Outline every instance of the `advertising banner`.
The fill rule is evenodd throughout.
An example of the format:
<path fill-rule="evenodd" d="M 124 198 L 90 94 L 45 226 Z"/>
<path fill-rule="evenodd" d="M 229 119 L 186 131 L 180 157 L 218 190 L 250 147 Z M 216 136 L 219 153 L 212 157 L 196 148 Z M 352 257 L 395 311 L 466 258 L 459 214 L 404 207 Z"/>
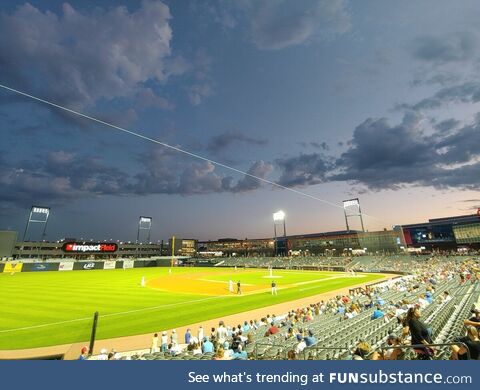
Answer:
<path fill-rule="evenodd" d="M 96 261 L 90 260 L 92 261 L 78 261 L 74 263 L 74 270 L 83 270 L 104 269 L 104 266 L 103 261 Z"/>
<path fill-rule="evenodd" d="M 169 373 L 162 378 L 163 386 L 170 389 L 205 390 L 221 390 L 227 387 L 231 390 L 242 390 L 247 387 L 251 390 L 290 390 L 294 389 L 317 390 L 321 389 L 342 390 L 376 389 L 380 390 L 403 389 L 414 390 L 463 389 L 472 390 L 480 379 L 477 361 L 450 362 L 446 361 L 430 361 L 426 363 L 419 361 L 290 361 L 247 361 L 235 360 L 219 362 L 167 360 L 162 362 L 162 370 Z M 46 388 L 50 390 L 65 389 L 65 384 L 78 374 L 79 363 L 72 361 L 61 362 L 61 369 L 57 367 L 60 363 L 30 360 L 31 361 L 0 361 L 0 369 L 10 374 L 2 376 L 2 387 L 19 390 L 37 388 Z M 136 362 L 117 362 L 113 364 L 103 364 L 95 362 L 82 365 L 82 371 L 87 378 L 94 378 L 98 388 L 113 388 L 117 390 L 147 388 L 158 379 L 158 370 L 152 369 L 153 362 L 138 361 Z M 82 386 L 69 386 L 80 390 Z M 24 375 L 27 368 L 28 375 Z M 234 383 L 231 378 L 236 378 Z"/>
<path fill-rule="evenodd" d="M 74 254 L 103 253 L 112 253 L 117 251 L 118 247 L 116 243 L 81 243 L 69 242 L 62 245 L 62 250 L 67 253 Z"/>
<path fill-rule="evenodd" d="M 7 262 L 5 265 L 3 272 L 6 273 L 21 272 L 23 267 L 23 263 L 19 262 L 17 263 Z"/>
<path fill-rule="evenodd" d="M 72 261 L 68 261 L 64 262 L 60 262 L 59 265 L 59 271 L 72 271 L 74 266 L 74 262 Z"/>
<path fill-rule="evenodd" d="M 36 264 L 32 264 L 31 270 L 32 272 L 39 271 L 46 271 L 50 270 L 51 264 L 45 263 L 34 263 Z"/>
<path fill-rule="evenodd" d="M 125 269 L 134 268 L 134 261 L 132 260 L 123 260 L 123 268 Z"/>
<path fill-rule="evenodd" d="M 90 270 L 95 268 L 95 262 L 88 262 L 86 263 L 82 263 L 82 269 L 86 270 Z"/>
<path fill-rule="evenodd" d="M 116 267 L 116 261 L 114 260 L 107 260 L 105 261 L 104 262 L 104 269 L 115 269 Z"/>

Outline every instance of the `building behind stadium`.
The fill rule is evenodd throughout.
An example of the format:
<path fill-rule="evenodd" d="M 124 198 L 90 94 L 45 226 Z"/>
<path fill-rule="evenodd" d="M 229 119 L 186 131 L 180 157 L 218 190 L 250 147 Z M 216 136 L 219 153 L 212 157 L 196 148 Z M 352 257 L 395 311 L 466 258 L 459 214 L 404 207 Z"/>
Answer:
<path fill-rule="evenodd" d="M 392 230 L 372 231 L 347 230 L 308 234 L 291 235 L 286 237 L 268 238 L 243 239 L 225 238 L 214 241 L 199 241 L 195 239 L 180 239 L 147 243 L 94 241 L 77 240 L 73 238 L 54 241 L 26 241 L 18 240 L 18 233 L 14 231 L 0 231 L 0 258 L 4 259 L 53 258 L 94 259 L 142 258 L 164 256 L 206 257 L 225 256 L 259 256 L 290 255 L 297 256 L 318 255 L 337 256 L 369 253 L 378 254 L 388 254 L 402 252 L 430 252 L 435 250 L 450 251 L 480 250 L 480 209 L 476 214 L 430 219 L 428 222 L 394 226 Z"/>

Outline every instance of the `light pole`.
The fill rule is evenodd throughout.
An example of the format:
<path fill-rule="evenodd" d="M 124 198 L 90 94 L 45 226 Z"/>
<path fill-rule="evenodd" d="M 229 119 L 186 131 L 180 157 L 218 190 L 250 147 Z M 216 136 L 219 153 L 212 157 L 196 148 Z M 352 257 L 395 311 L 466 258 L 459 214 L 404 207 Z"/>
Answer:
<path fill-rule="evenodd" d="M 274 213 L 273 212 L 274 230 L 274 255 L 277 256 L 278 249 L 277 228 L 277 224 L 283 225 L 283 237 L 287 237 L 286 236 L 285 213 L 281 210 Z"/>

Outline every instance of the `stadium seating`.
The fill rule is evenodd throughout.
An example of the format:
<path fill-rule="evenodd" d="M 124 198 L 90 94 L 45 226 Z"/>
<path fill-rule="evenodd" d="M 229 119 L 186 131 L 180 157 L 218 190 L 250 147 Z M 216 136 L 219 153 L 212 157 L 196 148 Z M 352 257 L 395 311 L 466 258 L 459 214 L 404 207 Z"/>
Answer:
<path fill-rule="evenodd" d="M 299 322 L 294 325 L 297 333 L 311 331 L 318 342 L 313 345 L 305 348 L 294 357 L 301 360 L 349 359 L 352 355 L 352 351 L 359 342 L 367 342 L 371 347 L 370 358 L 377 351 L 388 348 L 385 341 L 389 334 L 402 335 L 402 323 L 391 311 L 400 305 L 415 304 L 427 291 L 431 292 L 433 302 L 422 310 L 422 321 L 430 327 L 434 344 L 442 344 L 436 348 L 435 359 L 448 359 L 450 355 L 450 345 L 455 338 L 463 334 L 463 320 L 469 317 L 470 311 L 478 301 L 480 296 L 480 284 L 476 278 L 461 283 L 458 274 L 465 259 L 464 257 L 418 257 L 414 259 L 408 256 L 381 257 L 363 256 L 354 259 L 342 258 L 323 258 L 263 259 L 257 258 L 227 259 L 226 266 L 233 264 L 252 267 L 269 267 L 287 263 L 289 267 L 354 265 L 355 269 L 364 271 L 381 270 L 403 271 L 407 268 L 413 275 L 403 276 L 390 285 L 374 287 L 369 294 L 351 295 L 349 304 L 354 303 L 363 308 L 359 314 L 350 319 L 334 311 L 341 297 L 333 298 L 324 303 L 322 312 L 307 322 Z M 299 342 L 295 337 L 288 338 L 287 333 L 294 313 L 304 313 L 309 309 L 314 310 L 319 308 L 320 304 L 316 303 L 300 310 L 293 308 L 290 313 L 275 317 L 275 323 L 279 328 L 279 332 L 270 336 L 265 336 L 270 325 L 262 323 L 255 329 L 250 330 L 249 341 L 244 347 L 249 359 L 283 360 L 288 358 L 289 351 L 295 350 Z M 128 358 L 146 360 L 209 360 L 215 357 L 213 353 L 194 355 L 185 349 L 181 353 L 174 355 L 168 352 L 130 354 Z M 370 301 L 374 302 L 380 298 L 385 302 L 383 309 L 386 313 L 385 317 L 371 320 L 375 305 L 365 306 Z M 412 348 L 405 346 L 404 359 L 415 359 L 416 355 Z M 449 292 L 452 299 L 446 302 L 441 299 L 445 291 Z M 478 266 L 478 258 L 474 258 L 469 260 Z M 234 338 L 229 337 L 230 346 Z"/>

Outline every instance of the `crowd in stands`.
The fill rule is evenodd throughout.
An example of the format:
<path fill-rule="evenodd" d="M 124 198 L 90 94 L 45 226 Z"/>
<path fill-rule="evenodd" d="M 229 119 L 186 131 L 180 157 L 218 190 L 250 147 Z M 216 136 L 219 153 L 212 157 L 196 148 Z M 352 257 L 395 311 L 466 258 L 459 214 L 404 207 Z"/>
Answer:
<path fill-rule="evenodd" d="M 480 328 L 480 309 L 475 308 L 480 295 L 480 284 L 478 277 L 480 270 L 478 258 L 436 256 L 409 260 L 408 273 L 370 287 L 352 290 L 349 294 L 341 295 L 303 307 L 295 308 L 281 315 L 270 314 L 260 319 L 247 319 L 239 324 L 226 324 L 221 320 L 216 328 L 189 330 L 180 337 L 175 330 L 154 335 L 149 352 L 128 355 L 102 351 L 100 359 L 133 359 L 154 360 L 177 359 L 227 360 L 264 359 L 323 359 L 382 360 L 413 359 L 427 360 L 434 359 L 480 359 L 480 342 L 478 332 Z M 382 259 L 386 267 L 400 268 L 401 258 Z M 82 358 L 86 358 L 86 351 L 82 350 Z"/>

